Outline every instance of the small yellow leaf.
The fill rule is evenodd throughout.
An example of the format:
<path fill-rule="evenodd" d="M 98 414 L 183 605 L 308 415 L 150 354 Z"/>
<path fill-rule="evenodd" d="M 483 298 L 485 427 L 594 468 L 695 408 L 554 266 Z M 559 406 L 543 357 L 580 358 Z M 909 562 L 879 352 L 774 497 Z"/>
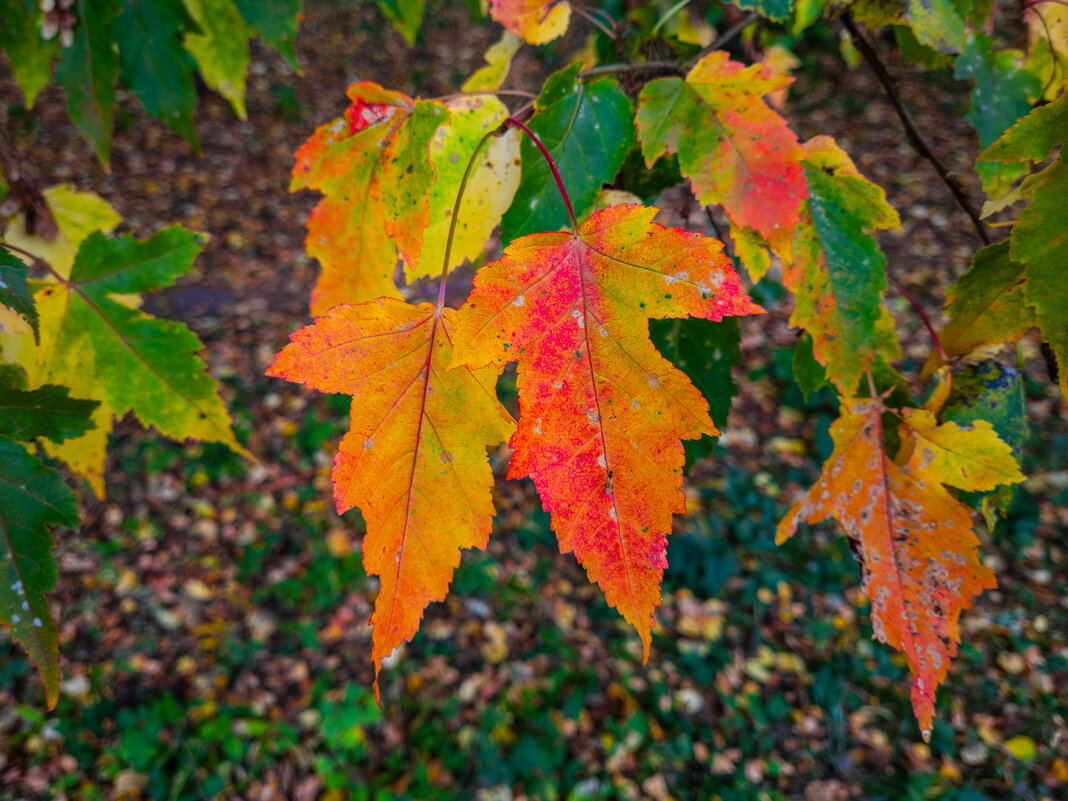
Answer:
<path fill-rule="evenodd" d="M 1023 735 L 1019 735 L 1010 739 L 1005 743 L 1005 747 L 1012 756 L 1021 761 L 1030 761 L 1035 757 L 1037 750 L 1034 740 L 1027 736 Z"/>

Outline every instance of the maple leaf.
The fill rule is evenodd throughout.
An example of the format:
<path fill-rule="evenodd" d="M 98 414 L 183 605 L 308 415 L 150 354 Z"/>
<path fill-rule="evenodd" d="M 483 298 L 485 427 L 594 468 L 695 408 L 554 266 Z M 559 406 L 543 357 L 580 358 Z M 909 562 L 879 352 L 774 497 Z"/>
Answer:
<path fill-rule="evenodd" d="M 826 369 L 826 375 L 843 395 L 852 396 L 862 375 L 877 359 L 901 356 L 892 319 L 881 301 L 886 288 L 885 261 L 876 242 L 864 229 L 889 229 L 901 227 L 897 213 L 887 203 L 882 189 L 864 179 L 847 156 L 830 137 L 818 136 L 804 144 L 804 172 L 808 185 L 808 198 L 803 202 L 800 220 L 794 232 L 784 272 L 784 284 L 795 295 L 796 305 L 789 322 L 813 335 L 813 355 Z"/>
<path fill-rule="evenodd" d="M 581 219 L 594 208 L 602 185 L 613 180 L 619 171 L 634 140 L 633 110 L 630 101 L 613 78 L 602 78 L 585 83 L 579 77 L 582 66 L 580 62 L 551 75 L 535 101 L 535 114 L 528 126 L 545 146 L 556 163 L 577 215 Z M 523 234 L 559 229 L 568 224 L 568 217 L 550 170 L 535 145 L 526 137 L 522 143 L 522 177 L 513 202 L 501 221 L 501 237 L 505 243 Z"/>
<path fill-rule="evenodd" d="M 233 436 L 229 416 L 203 363 L 195 354 L 203 344 L 184 324 L 154 318 L 129 305 L 130 296 L 168 286 L 178 276 L 189 271 L 200 248 L 198 236 L 175 225 L 141 242 L 128 235 L 110 239 L 98 232 L 88 236 L 79 250 L 67 281 L 42 283 L 35 293 L 40 319 L 42 347 L 22 361 L 34 385 L 54 383 L 69 387 L 75 395 L 102 402 L 93 417 L 99 428 L 61 445 L 56 452 L 76 470 L 90 478 L 98 495 L 103 492 L 101 469 L 112 418 L 133 411 L 142 422 L 177 440 L 192 438 L 224 444 L 237 452 L 246 453 Z"/>
<path fill-rule="evenodd" d="M 700 60 L 683 80 L 675 77 L 650 81 L 641 91 L 636 120 L 646 164 L 649 168 L 664 152 L 677 152 L 682 173 L 690 180 L 695 197 L 703 204 L 715 203 L 723 205 L 735 226 L 748 226 L 773 244 L 788 237 L 798 220 L 806 189 L 801 164 L 803 153 L 795 136 L 782 118 L 761 97 L 786 88 L 793 80 L 787 75 L 775 74 L 759 63 L 748 67 L 730 60 L 727 52 L 713 51 Z"/>
<path fill-rule="evenodd" d="M 945 312 L 950 319 L 938 335 L 943 350 L 949 358 L 968 354 L 986 345 L 1019 340 L 1036 323 L 1034 310 L 1027 304 L 1025 296 L 1025 265 L 1012 260 L 1009 255 L 1010 243 L 1006 240 L 983 248 L 975 253 L 970 267 L 946 292 Z M 944 362 L 936 348 L 931 353 L 921 373 L 923 380 L 931 376 Z"/>
<path fill-rule="evenodd" d="M 454 205 L 470 156 L 485 133 L 497 127 L 510 113 L 499 99 L 489 96 L 451 98 L 446 104 L 450 114 L 449 123 L 440 127 L 429 144 L 430 156 L 436 176 L 429 198 L 429 222 L 425 231 L 423 248 L 417 264 L 406 264 L 409 280 L 441 273 Z M 478 164 L 471 174 L 462 199 L 452 246 L 449 269 L 482 255 L 487 240 L 511 204 L 520 182 L 520 131 L 513 129 L 490 140 Z"/>
<path fill-rule="evenodd" d="M 982 590 L 996 586 L 995 575 L 978 560 L 979 541 L 973 532 L 972 513 L 945 486 L 980 492 L 1023 479 L 1009 447 L 999 439 L 989 422 L 976 419 L 969 430 L 950 422 L 938 425 L 934 415 L 923 409 L 902 409 L 901 447 L 895 462 L 885 450 L 882 416 L 887 410 L 881 400 L 844 400 L 842 416 L 830 427 L 835 449 L 825 463 L 819 479 L 778 525 L 777 540 L 780 544 L 792 535 L 799 522 L 817 523 L 833 517 L 858 546 L 865 590 L 871 600 L 871 615 L 875 637 L 905 654 L 912 673 L 912 705 L 926 740 L 933 723 L 935 691 L 944 680 L 960 639 L 958 625 L 960 614 Z"/>
<path fill-rule="evenodd" d="M 349 87 L 348 94 L 353 103 L 342 118 L 321 126 L 297 152 L 290 190 L 305 188 L 321 190 L 325 196 L 308 219 L 307 253 L 318 259 L 323 269 L 311 297 L 311 312 L 318 315 L 341 303 L 355 303 L 383 296 L 400 297 L 392 278 L 398 254 L 410 264 L 418 264 L 424 231 L 431 220 L 429 196 L 436 175 L 430 159 L 429 145 L 439 125 L 447 119 L 446 108 L 438 102 L 417 100 L 370 82 L 358 82 Z"/>
<path fill-rule="evenodd" d="M 569 26 L 571 10 L 569 3 L 556 0 L 490 0 L 490 12 L 493 19 L 500 23 L 509 31 L 531 44 L 544 44 L 564 34 Z"/>
<path fill-rule="evenodd" d="M 713 320 L 764 311 L 744 294 L 719 241 L 652 223 L 657 209 L 620 204 L 595 213 L 574 233 L 535 233 L 514 241 L 500 259 L 477 272 L 471 296 L 459 312 L 454 363 L 476 368 L 518 360 L 519 426 L 509 445 L 514 449 L 508 477 L 532 477 L 564 552 L 573 552 L 608 600 L 641 635 L 646 656 L 649 652 L 653 612 L 658 603 L 671 515 L 686 509 L 682 490 L 683 440 L 718 434 L 708 414 L 708 404 L 683 373 L 660 355 L 650 340 L 647 319 L 692 316 Z"/>
<path fill-rule="evenodd" d="M 372 619 L 376 699 L 381 661 L 414 635 L 428 603 L 444 599 L 462 548 L 484 548 L 492 527 L 493 507 L 490 492 L 494 479 L 484 450 L 510 437 L 515 424 L 495 396 L 496 370 L 447 369 L 452 356 L 456 312 L 426 303 L 414 306 L 390 297 L 354 306 L 343 305 L 291 336 L 292 342 L 277 357 L 267 373 L 326 392 L 352 394 L 351 427 L 341 443 L 332 469 L 338 513 L 358 506 L 366 522 L 367 532 L 363 547 L 365 569 L 382 580 Z"/>

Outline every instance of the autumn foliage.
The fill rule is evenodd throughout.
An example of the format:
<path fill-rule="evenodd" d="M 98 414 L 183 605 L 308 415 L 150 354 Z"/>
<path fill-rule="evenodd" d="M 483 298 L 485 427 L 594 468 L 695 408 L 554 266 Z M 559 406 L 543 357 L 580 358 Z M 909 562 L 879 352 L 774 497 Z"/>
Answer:
<path fill-rule="evenodd" d="M 831 456 L 778 528 L 780 542 L 801 524 L 836 520 L 855 548 L 877 638 L 905 655 L 912 674 L 912 705 L 925 738 L 933 727 L 936 695 L 960 643 L 959 615 L 997 581 L 980 558 L 976 511 L 994 521 L 1006 502 L 1004 488 L 1022 480 L 1014 442 L 992 420 L 954 408 L 954 368 L 1039 328 L 1061 367 L 1060 388 L 1068 390 L 1065 263 L 1068 174 L 1064 153 L 1045 166 L 1068 136 L 1063 42 L 1039 36 L 1027 67 L 992 50 L 982 11 L 912 2 L 897 10 L 861 2 L 828 6 L 873 29 L 888 23 L 906 30 L 926 60 L 955 59 L 959 77 L 974 80 L 973 114 L 984 150 L 976 170 L 989 196 L 985 215 L 1026 202 L 1006 240 L 978 249 L 970 269 L 946 293 L 946 323 L 918 377 L 898 373 L 902 352 L 885 297 L 890 283 L 876 232 L 901 228 L 898 214 L 840 145 L 824 134 L 802 141 L 772 104 L 794 81 L 778 61 L 741 58 L 726 48 L 755 19 L 787 20 L 793 4 L 764 2 L 725 39 L 694 40 L 675 62 L 653 62 L 636 46 L 619 65 L 578 60 L 547 77 L 538 94 L 510 111 L 504 101 L 523 91 L 501 89 L 518 48 L 560 38 L 585 10 L 546 0 L 491 0 L 488 13 L 507 30 L 459 94 L 418 98 L 362 80 L 353 84 L 337 118 L 320 126 L 297 152 L 290 188 L 322 194 L 308 221 L 307 251 L 322 267 L 309 301 L 314 323 L 294 333 L 268 374 L 352 398 L 349 430 L 339 445 L 332 472 L 337 511 L 359 508 L 366 523 L 364 566 L 382 582 L 372 617 L 376 698 L 383 659 L 416 634 L 427 606 L 445 597 L 463 548 L 484 548 L 493 529 L 493 475 L 487 451 L 507 443 L 509 479 L 531 478 L 563 552 L 573 554 L 608 601 L 638 631 L 648 660 L 673 517 L 684 512 L 685 442 L 719 435 L 709 405 L 724 407 L 733 391 L 728 379 L 708 379 L 712 364 L 665 358 L 699 320 L 730 326 L 763 312 L 747 289 L 774 269 L 794 300 L 790 322 L 799 332 L 794 368 L 804 390 L 828 385 L 840 403 Z M 20 262 L 6 255 L 2 301 L 22 323 L 21 376 L 0 387 L 12 407 L 61 383 L 85 401 L 97 425 L 1 431 L 0 446 L 35 438 L 101 489 L 100 465 L 111 419 L 128 411 L 174 438 L 192 437 L 240 448 L 188 330 L 144 314 L 123 298 L 161 288 L 190 267 L 199 241 L 180 228 L 143 240 L 79 231 L 66 266 L 53 264 L 31 287 Z M 681 183 L 697 205 L 722 208 L 730 233 L 716 238 L 657 223 L 652 197 Z M 71 520 L 70 492 L 56 481 L 23 503 L 37 532 Z M 55 691 L 55 629 L 50 617 L 44 635 L 13 626 Z M 466 303 L 448 309 L 444 283 L 452 269 L 468 261 L 478 266 Z M 515 421 L 496 396 L 497 379 L 514 362 L 520 415 Z M 441 275 L 438 303 L 410 303 L 411 283 Z M 415 36 L 406 3 L 389 11 L 404 36 Z M 71 111 L 103 158 L 109 139 Z M 284 49 L 286 36 L 259 20 L 260 35 Z M 35 458 L 23 449 L 7 464 L 33 472 Z M 33 608 L 41 610 L 48 577 L 33 582 Z M 911 396 L 909 379 L 930 382 L 925 402 Z M 651 334 L 650 321 L 679 321 L 663 338 Z M 20 555 L 13 547 L 5 558 L 11 576 L 21 576 Z M 28 239 L 18 251 L 32 260 L 47 251 Z M 482 264 L 496 230 L 504 252 Z M 651 41 L 670 15 L 649 30 L 633 23 Z M 993 101 L 996 121 L 974 111 Z M 985 95 L 994 84 L 1010 98 Z M 169 122 L 187 134 L 180 113 Z"/>

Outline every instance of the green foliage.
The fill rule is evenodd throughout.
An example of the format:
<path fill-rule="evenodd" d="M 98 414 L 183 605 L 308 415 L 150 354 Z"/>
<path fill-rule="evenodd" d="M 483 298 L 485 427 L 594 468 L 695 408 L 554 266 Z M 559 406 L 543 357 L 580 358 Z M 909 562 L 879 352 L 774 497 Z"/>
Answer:
<path fill-rule="evenodd" d="M 199 149 L 193 121 L 197 100 L 193 71 L 198 68 L 207 84 L 228 100 L 240 118 L 245 118 L 245 76 L 249 58 L 250 27 L 297 68 L 294 40 L 301 12 L 301 0 L 75 0 L 72 40 L 66 44 L 62 36 L 44 42 L 43 15 L 33 0 L 0 0 L 0 48 L 7 56 L 29 107 L 49 81 L 52 60 L 59 59 L 55 79 L 66 90 L 69 116 L 106 166 L 109 158 L 116 100 L 116 80 L 135 95 L 147 112 L 165 123 Z"/>

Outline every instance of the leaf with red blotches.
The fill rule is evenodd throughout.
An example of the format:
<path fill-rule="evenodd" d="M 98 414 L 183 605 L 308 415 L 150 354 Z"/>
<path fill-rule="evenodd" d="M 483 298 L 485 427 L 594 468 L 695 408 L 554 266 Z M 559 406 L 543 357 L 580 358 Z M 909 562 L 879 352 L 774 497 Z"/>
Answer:
<path fill-rule="evenodd" d="M 338 513 L 358 506 L 368 527 L 363 546 L 365 571 L 380 577 L 381 587 L 372 616 L 376 698 L 381 662 L 401 643 L 414 637 L 428 603 L 444 599 L 462 548 L 484 548 L 492 526 L 492 475 L 485 449 L 507 439 L 516 426 L 495 395 L 496 370 L 446 369 L 451 361 L 455 311 L 424 303 L 416 307 L 394 298 L 383 298 L 355 306 L 341 306 L 291 336 L 292 342 L 277 357 L 267 373 L 323 391 L 352 395 L 351 427 L 341 443 L 332 474 Z"/>
<path fill-rule="evenodd" d="M 723 205 L 735 226 L 751 228 L 772 244 L 789 237 L 799 218 L 801 201 L 806 197 L 806 185 L 801 163 L 804 154 L 784 119 L 769 107 L 762 97 L 783 89 L 793 81 L 788 75 L 776 74 L 759 63 L 748 67 L 730 60 L 727 53 L 718 50 L 703 57 L 684 79 L 674 77 L 650 81 L 641 91 L 636 119 L 646 165 L 651 166 L 664 152 L 677 152 L 682 173 L 690 180 L 695 197 L 703 204 L 715 203 Z"/>
<path fill-rule="evenodd" d="M 819 479 L 778 525 L 778 543 L 791 536 L 799 522 L 817 523 L 835 517 L 858 547 L 865 590 L 871 600 L 871 615 L 875 637 L 905 654 L 912 673 L 912 705 L 925 739 L 929 738 L 933 720 L 936 688 L 943 682 L 960 640 L 958 622 L 962 610 L 971 606 L 973 597 L 996 584 L 994 574 L 978 560 L 979 541 L 973 532 L 972 513 L 946 487 L 980 492 L 1023 480 L 1009 446 L 1000 440 L 989 422 L 978 420 L 966 429 L 949 422 L 938 425 L 934 415 L 923 409 L 901 409 L 900 450 L 893 460 L 884 447 L 882 416 L 886 409 L 881 400 L 844 400 L 842 416 L 830 427 L 834 448 Z"/>
<path fill-rule="evenodd" d="M 672 515 L 685 510 L 682 482 L 684 455 L 681 440 L 717 434 L 705 401 L 686 376 L 660 355 L 649 338 L 648 319 L 691 316 L 712 320 L 763 312 L 744 293 L 719 241 L 653 223 L 657 209 L 620 204 L 594 213 L 575 233 L 533 233 L 513 241 L 502 258 L 477 272 L 472 293 L 458 315 L 454 363 L 476 368 L 518 360 L 519 427 L 510 444 L 514 450 L 508 477 L 532 477 L 564 552 L 573 552 L 609 601 L 639 631 L 648 656 L 654 608 L 658 605 Z"/>
<path fill-rule="evenodd" d="M 343 117 L 320 127 L 298 151 L 290 189 L 312 188 L 325 194 L 308 221 L 307 253 L 320 261 L 323 271 L 312 293 L 311 312 L 318 315 L 341 303 L 356 303 L 383 296 L 400 297 L 392 278 L 399 256 L 411 263 L 418 262 L 424 233 L 430 221 L 430 193 L 436 176 L 428 147 L 439 125 L 448 119 L 447 109 L 441 103 L 414 99 L 370 82 L 355 82 L 347 92 L 353 102 Z"/>
<path fill-rule="evenodd" d="M 559 2 L 555 0 L 490 0 L 490 11 L 492 18 L 504 26 L 508 31 L 519 36 L 530 44 L 544 44 L 564 34 L 569 26 L 571 8 L 568 2 Z"/>

